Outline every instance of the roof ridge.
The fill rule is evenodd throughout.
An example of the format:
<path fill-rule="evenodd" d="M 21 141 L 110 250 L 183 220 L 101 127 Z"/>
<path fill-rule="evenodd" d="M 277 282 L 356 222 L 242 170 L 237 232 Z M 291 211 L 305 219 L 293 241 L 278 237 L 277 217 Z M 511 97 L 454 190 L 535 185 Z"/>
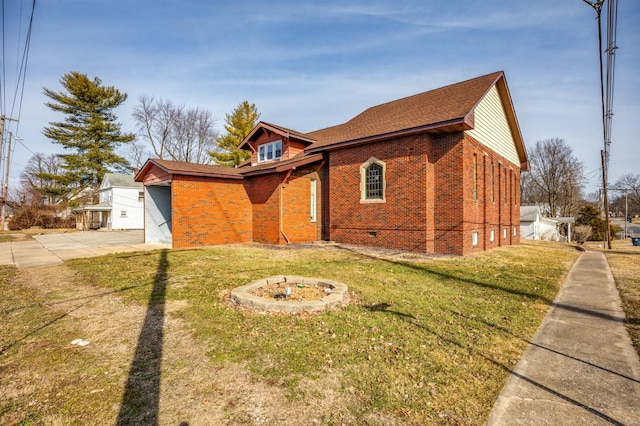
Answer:
<path fill-rule="evenodd" d="M 496 75 L 494 79 L 497 79 L 504 71 L 497 71 L 481 76 L 472 78 L 459 82 L 448 84 L 448 85 L 435 88 L 411 95 L 406 96 L 401 98 L 389 101 L 376 105 L 369 107 L 363 111 L 346 122 L 347 123 L 352 120 L 370 110 L 373 109 L 391 104 L 404 102 L 412 98 L 420 97 L 434 92 L 443 91 L 451 88 L 457 86 L 462 86 L 469 83 L 487 78 L 487 77 Z"/>

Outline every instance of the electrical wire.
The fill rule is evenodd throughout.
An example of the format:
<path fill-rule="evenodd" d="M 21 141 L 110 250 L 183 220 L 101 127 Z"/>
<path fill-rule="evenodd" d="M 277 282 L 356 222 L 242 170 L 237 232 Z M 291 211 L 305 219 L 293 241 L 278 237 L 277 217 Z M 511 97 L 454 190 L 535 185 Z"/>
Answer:
<path fill-rule="evenodd" d="M 607 55 L 606 68 L 606 83 L 605 106 L 606 114 L 605 129 L 606 145 L 605 149 L 606 153 L 607 169 L 610 156 L 610 150 L 612 134 L 613 102 L 615 67 L 615 52 L 617 49 L 616 43 L 617 23 L 617 0 L 609 0 L 607 12 L 607 47 L 605 51 Z"/>
<path fill-rule="evenodd" d="M 19 129 L 21 113 L 23 103 L 29 54 L 30 50 L 31 38 L 36 6 L 36 0 L 32 0 L 29 18 L 29 22 L 23 46 L 20 40 L 20 33 L 18 37 L 18 44 L 17 53 L 19 56 L 22 51 L 22 57 L 17 62 L 16 67 L 18 70 L 16 78 L 15 87 L 10 111 L 9 115 L 17 120 L 15 123 L 15 131 L 12 128 L 14 122 L 10 121 L 7 123 L 6 130 L 11 131 L 17 135 Z M 6 112 L 6 80 L 4 83 L 4 93 L 3 106 Z M 22 16 L 22 7 L 19 15 Z M 3 52 L 3 67 L 4 65 L 4 54 Z M 4 45 L 4 36 L 3 43 Z"/>
<path fill-rule="evenodd" d="M 2 0 L 1 8 L 2 32 L 2 78 L 0 81 L 0 115 L 4 115 L 5 109 L 5 96 L 6 78 L 6 74 L 5 37 L 5 2 L 6 1 Z M 4 135 L 0 135 L 0 137 L 4 138 Z"/>
<path fill-rule="evenodd" d="M 7 79 L 6 70 L 7 66 L 6 21 L 6 12 L 5 1 L 2 0 L 1 5 L 2 39 L 2 76 L 0 80 L 0 113 L 5 121 L 4 126 L 4 131 L 17 136 L 14 138 L 15 144 L 7 149 L 6 156 L 4 152 L 0 152 L 0 170 L 4 181 L 4 175 L 8 173 L 9 164 L 5 164 L 5 160 L 10 154 L 14 154 L 18 143 L 33 155 L 36 155 L 17 137 L 20 124 L 20 120 L 24 97 L 28 61 L 30 49 L 30 45 L 36 6 L 36 0 L 32 0 L 28 26 L 23 46 L 22 37 L 22 24 L 25 0 L 20 1 L 17 35 L 15 86 L 10 111 L 7 110 Z M 6 186 L 6 181 L 1 183 Z M 4 132 L 0 137 L 4 137 Z M 8 117 L 4 118 L 7 113 Z"/>

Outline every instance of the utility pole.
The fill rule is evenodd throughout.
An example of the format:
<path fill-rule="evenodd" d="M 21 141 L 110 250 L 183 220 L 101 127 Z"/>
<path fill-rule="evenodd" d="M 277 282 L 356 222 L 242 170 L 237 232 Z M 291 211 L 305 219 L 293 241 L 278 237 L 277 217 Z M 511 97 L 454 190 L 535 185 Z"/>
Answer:
<path fill-rule="evenodd" d="M 12 135 L 13 134 L 9 133 L 7 154 L 6 159 L 5 172 L 2 191 L 2 205 L 0 209 L 0 223 L 3 230 L 5 230 L 6 216 L 6 208 L 8 193 L 8 187 L 9 175 L 11 152 L 11 143 Z M 16 136 L 16 140 L 18 139 Z"/>
<path fill-rule="evenodd" d="M 4 182 L 2 190 L 2 198 L 1 215 L 0 230 L 4 230 L 5 226 L 5 220 L 6 202 L 8 191 L 8 180 L 10 159 L 11 145 L 11 135 L 10 133 L 9 142 L 9 148 L 7 152 L 7 159 Z M 5 121 L 18 121 L 17 119 L 9 118 L 4 115 L 0 115 L 0 155 L 3 151 L 2 148 L 3 148 Z"/>
<path fill-rule="evenodd" d="M 612 113 L 611 108 L 613 95 L 614 54 L 616 49 L 615 42 L 617 7 L 617 0 L 609 0 L 607 33 L 607 73 L 606 80 L 607 86 L 605 98 L 605 85 L 602 42 L 602 34 L 601 13 L 605 0 L 589 1 L 591 0 L 582 0 L 595 10 L 597 15 L 598 33 L 598 37 L 599 43 L 598 52 L 600 68 L 600 81 L 604 147 L 601 152 L 602 162 L 602 178 L 604 203 L 603 208 L 606 227 L 605 232 L 606 245 L 608 249 L 612 249 L 610 230 L 609 208 L 608 197 L 608 170 L 611 140 L 610 141 Z"/>
<path fill-rule="evenodd" d="M 625 199 L 625 205 L 624 226 L 624 238 L 622 239 L 626 240 L 627 238 L 627 219 L 629 215 L 628 208 L 628 189 L 626 188 L 609 188 L 609 190 L 618 191 L 624 191 Z"/>

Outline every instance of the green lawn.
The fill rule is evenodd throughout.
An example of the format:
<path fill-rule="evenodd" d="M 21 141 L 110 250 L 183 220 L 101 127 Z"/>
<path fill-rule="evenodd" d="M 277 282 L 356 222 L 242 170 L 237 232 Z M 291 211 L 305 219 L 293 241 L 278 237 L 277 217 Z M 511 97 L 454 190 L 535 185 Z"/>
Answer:
<path fill-rule="evenodd" d="M 302 379 L 320 379 L 325 373 L 340 378 L 334 388 L 350 401 L 346 412 L 326 413 L 324 424 L 339 424 L 342 418 L 362 418 L 373 413 L 380 419 L 391 418 L 410 424 L 483 424 L 508 376 L 544 317 L 578 251 L 564 244 L 526 242 L 518 246 L 503 248 L 464 258 L 381 260 L 338 248 L 275 248 L 240 246 L 136 253 L 70 261 L 67 265 L 80 274 L 85 285 L 116 290 L 130 305 L 175 304 L 170 314 L 182 320 L 205 350 L 211 363 L 222 368 L 228 365 L 247 365 L 255 380 L 285 391 L 288 399 L 304 401 L 319 397 L 300 385 Z M 264 314 L 235 308 L 228 300 L 229 290 L 253 280 L 277 274 L 312 276 L 336 280 L 348 284 L 352 302 L 345 308 L 317 315 Z M 13 270 L 3 269 L 3 294 Z M 37 335 L 43 339 L 56 330 L 48 328 Z M 46 314 L 33 315 L 34 321 L 48 321 Z M 12 295 L 37 300 L 37 295 Z M 12 349 L 5 350 L 4 358 L 12 356 Z M 9 408 L 0 401 L 0 412 Z M 25 321 L 19 316 L 8 321 Z M 56 360 L 42 360 L 53 365 Z M 3 359 L 0 354 L 0 373 Z"/>

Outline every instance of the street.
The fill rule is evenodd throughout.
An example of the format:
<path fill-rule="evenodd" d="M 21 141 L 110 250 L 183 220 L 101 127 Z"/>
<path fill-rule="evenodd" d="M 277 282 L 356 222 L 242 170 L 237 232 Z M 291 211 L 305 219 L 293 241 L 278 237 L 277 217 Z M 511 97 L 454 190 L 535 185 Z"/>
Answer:
<path fill-rule="evenodd" d="M 626 233 L 628 237 L 640 237 L 640 224 L 636 224 L 627 222 L 622 218 L 611 218 L 611 223 L 616 224 L 620 226 L 623 232 L 626 228 Z M 615 238 L 619 238 L 621 236 L 616 234 Z"/>

